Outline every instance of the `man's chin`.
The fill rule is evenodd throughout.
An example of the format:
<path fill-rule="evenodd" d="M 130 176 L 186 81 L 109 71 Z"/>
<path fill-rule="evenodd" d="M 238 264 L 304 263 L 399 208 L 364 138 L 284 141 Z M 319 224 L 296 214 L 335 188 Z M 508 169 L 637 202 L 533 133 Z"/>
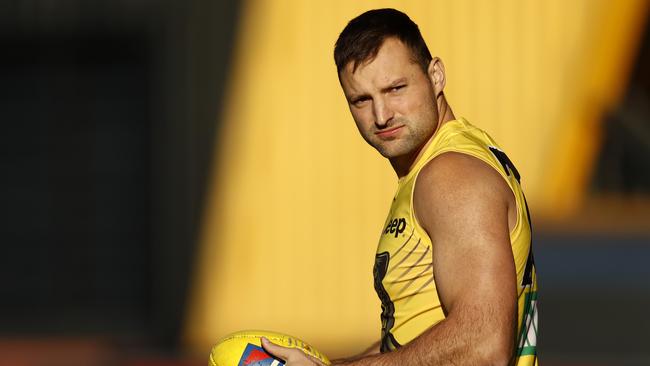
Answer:
<path fill-rule="evenodd" d="M 407 160 L 411 158 L 416 154 L 419 149 L 407 146 L 400 144 L 401 145 L 375 147 L 376 150 L 385 158 L 393 162 L 400 161 L 405 159 Z"/>
<path fill-rule="evenodd" d="M 411 152 L 412 148 L 410 148 L 407 140 L 403 139 L 394 139 L 392 140 L 388 140 L 376 141 L 371 144 L 382 156 L 388 159 L 393 159 L 397 158 L 401 156 L 407 155 Z"/>
<path fill-rule="evenodd" d="M 405 151 L 402 151 L 402 149 L 392 149 L 382 148 L 384 149 L 377 148 L 377 150 L 381 155 L 387 159 L 394 159 L 407 154 L 409 152 Z"/>

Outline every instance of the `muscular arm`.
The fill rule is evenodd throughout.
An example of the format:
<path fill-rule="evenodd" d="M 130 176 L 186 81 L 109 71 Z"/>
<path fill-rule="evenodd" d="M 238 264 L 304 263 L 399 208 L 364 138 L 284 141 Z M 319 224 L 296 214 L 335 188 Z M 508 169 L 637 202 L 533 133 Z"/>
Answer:
<path fill-rule="evenodd" d="M 433 326 L 409 343 L 389 353 L 370 355 L 359 359 L 337 361 L 333 364 L 358 366 L 369 365 L 392 366 L 415 365 L 508 365 L 513 359 L 516 329 L 516 276 L 508 232 L 516 221 L 514 196 L 501 176 L 484 162 L 466 155 L 455 153 L 445 153 L 435 158 L 423 168 L 418 177 L 414 193 L 414 209 L 419 222 L 429 235 L 433 244 L 434 274 L 438 292 L 446 318 Z M 287 360 L 287 365 L 324 365 L 297 350 L 264 343 L 266 350 Z"/>
<path fill-rule="evenodd" d="M 514 197 L 505 182 L 494 169 L 478 159 L 457 153 L 446 153 L 436 158 L 421 171 L 414 191 L 414 208 L 419 222 L 432 238 L 433 248 L 434 275 L 446 318 L 406 345 L 392 352 L 368 357 L 343 364 L 352 365 L 506 365 L 512 361 L 515 343 L 516 323 L 516 276 L 509 238 L 509 229 L 513 224 Z"/>

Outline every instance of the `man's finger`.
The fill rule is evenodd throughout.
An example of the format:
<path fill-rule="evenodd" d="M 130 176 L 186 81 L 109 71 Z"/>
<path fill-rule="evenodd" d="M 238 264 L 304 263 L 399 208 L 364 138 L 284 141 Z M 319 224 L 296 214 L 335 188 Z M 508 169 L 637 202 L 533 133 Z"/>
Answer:
<path fill-rule="evenodd" d="M 262 345 L 265 350 L 272 355 L 287 361 L 290 355 L 295 349 L 283 347 L 279 345 L 273 343 L 266 338 L 262 336 L 261 341 Z"/>

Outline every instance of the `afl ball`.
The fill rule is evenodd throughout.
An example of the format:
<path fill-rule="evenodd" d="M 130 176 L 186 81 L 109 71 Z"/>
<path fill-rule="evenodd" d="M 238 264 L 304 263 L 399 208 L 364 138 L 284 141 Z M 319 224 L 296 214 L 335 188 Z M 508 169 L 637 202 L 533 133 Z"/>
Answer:
<path fill-rule="evenodd" d="M 274 366 L 285 365 L 282 360 L 274 357 L 266 352 L 261 344 L 261 337 L 265 337 L 274 343 L 286 347 L 297 348 L 309 355 L 316 358 L 329 365 L 330 363 L 327 357 L 308 344 L 297 338 L 287 335 L 275 332 L 254 330 L 247 330 L 234 333 L 227 336 L 222 339 L 212 348 L 209 361 L 209 366 Z"/>

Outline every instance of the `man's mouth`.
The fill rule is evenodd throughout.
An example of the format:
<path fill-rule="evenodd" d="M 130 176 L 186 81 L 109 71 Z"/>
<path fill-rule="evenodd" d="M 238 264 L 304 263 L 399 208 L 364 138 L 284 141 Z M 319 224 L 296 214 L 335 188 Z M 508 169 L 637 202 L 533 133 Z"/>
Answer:
<path fill-rule="evenodd" d="M 402 127 L 404 127 L 404 125 L 400 125 L 398 126 L 392 127 L 384 130 L 376 131 L 375 134 L 376 135 L 381 138 L 388 138 L 393 136 L 397 134 Z"/>

